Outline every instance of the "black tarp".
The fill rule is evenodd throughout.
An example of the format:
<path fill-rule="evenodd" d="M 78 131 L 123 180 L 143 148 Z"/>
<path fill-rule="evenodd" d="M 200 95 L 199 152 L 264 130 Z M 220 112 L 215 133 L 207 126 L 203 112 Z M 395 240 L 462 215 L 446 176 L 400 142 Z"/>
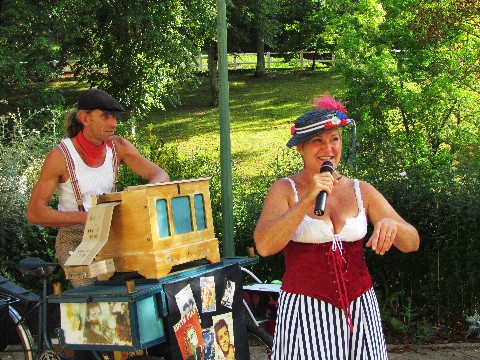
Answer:
<path fill-rule="evenodd" d="M 207 270 L 194 274 L 187 278 L 182 278 L 163 284 L 167 300 L 168 314 L 164 321 L 167 341 L 167 346 L 163 345 L 162 355 L 171 360 L 200 359 L 208 360 L 216 358 L 214 352 L 220 350 L 216 342 L 214 329 L 215 323 L 221 323 L 222 319 L 227 319 L 229 335 L 233 342 L 236 360 L 249 360 L 249 351 L 243 303 L 242 286 L 242 274 L 238 263 L 211 270 Z M 185 344 L 180 333 L 185 328 L 185 324 L 191 320 L 188 316 L 192 313 L 199 318 L 201 325 L 203 346 L 198 346 L 196 350 L 185 351 Z M 208 293 L 213 287 L 214 301 L 207 299 Z M 194 304 L 188 301 L 188 293 L 193 294 Z M 231 290 L 231 296 L 227 295 Z M 191 310 L 193 306 L 197 310 Z"/>

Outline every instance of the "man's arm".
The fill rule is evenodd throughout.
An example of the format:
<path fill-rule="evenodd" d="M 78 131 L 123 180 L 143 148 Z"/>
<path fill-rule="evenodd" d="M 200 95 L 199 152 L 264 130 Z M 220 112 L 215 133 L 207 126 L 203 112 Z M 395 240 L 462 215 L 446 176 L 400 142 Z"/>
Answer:
<path fill-rule="evenodd" d="M 29 223 L 50 227 L 61 227 L 79 224 L 85 224 L 87 220 L 87 213 L 78 211 L 58 211 L 47 205 L 55 192 L 58 183 L 66 171 L 65 159 L 60 149 L 56 147 L 48 154 L 45 160 L 37 183 L 34 185 L 27 209 L 27 218 Z"/>
<path fill-rule="evenodd" d="M 122 161 L 136 173 L 143 178 L 147 180 L 151 183 L 168 182 L 170 179 L 168 174 L 161 168 L 151 161 L 142 156 L 136 147 L 125 139 L 117 136 L 114 139 L 116 147 L 119 163 Z"/>

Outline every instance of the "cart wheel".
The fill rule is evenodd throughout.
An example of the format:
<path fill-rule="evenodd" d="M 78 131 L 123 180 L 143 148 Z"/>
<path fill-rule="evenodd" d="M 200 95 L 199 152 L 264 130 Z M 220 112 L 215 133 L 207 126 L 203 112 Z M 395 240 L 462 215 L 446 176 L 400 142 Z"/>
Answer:
<path fill-rule="evenodd" d="M 273 345 L 273 338 L 264 328 L 253 323 L 250 319 L 246 319 L 247 328 L 250 354 L 250 359 L 269 359 L 272 351 Z"/>
<path fill-rule="evenodd" d="M 39 357 L 39 360 L 61 360 L 62 358 L 56 351 L 52 350 L 43 350 Z"/>

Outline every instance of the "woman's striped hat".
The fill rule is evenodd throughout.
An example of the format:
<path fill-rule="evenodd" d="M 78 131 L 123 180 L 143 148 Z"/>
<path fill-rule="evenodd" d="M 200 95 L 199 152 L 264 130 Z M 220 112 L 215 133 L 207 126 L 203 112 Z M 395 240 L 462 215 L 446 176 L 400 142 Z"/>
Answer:
<path fill-rule="evenodd" d="M 314 104 L 317 108 L 316 110 L 308 111 L 296 119 L 291 129 L 292 138 L 287 142 L 287 147 L 292 147 L 306 140 L 326 131 L 342 127 L 354 123 L 354 120 L 347 118 L 346 111 L 342 103 L 335 100 L 331 95 L 325 94 L 324 96 L 315 100 Z"/>

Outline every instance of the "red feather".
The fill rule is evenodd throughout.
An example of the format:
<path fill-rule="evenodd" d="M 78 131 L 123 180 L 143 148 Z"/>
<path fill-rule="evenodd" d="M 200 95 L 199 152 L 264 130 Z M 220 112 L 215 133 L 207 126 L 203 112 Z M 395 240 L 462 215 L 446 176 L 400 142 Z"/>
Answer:
<path fill-rule="evenodd" d="M 342 102 L 340 102 L 336 100 L 329 94 L 325 94 L 320 98 L 316 98 L 314 102 L 314 105 L 319 109 L 324 109 L 339 110 L 343 112 L 346 116 L 346 110 Z"/>

